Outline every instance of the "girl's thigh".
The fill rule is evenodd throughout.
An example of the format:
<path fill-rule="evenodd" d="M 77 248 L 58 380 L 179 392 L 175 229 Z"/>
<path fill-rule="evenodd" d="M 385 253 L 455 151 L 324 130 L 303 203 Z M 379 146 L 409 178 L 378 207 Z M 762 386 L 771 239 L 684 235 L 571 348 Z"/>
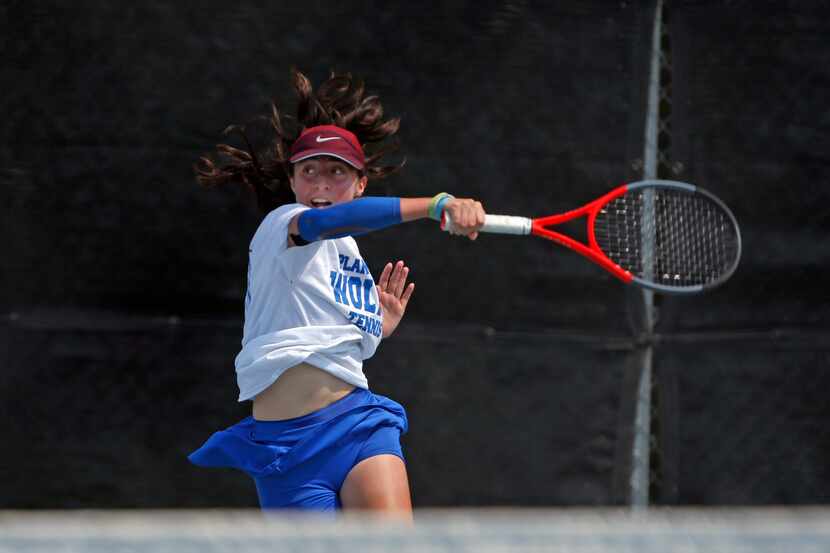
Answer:
<path fill-rule="evenodd" d="M 357 509 L 379 511 L 407 518 L 411 518 L 412 507 L 408 480 L 405 463 L 399 456 L 392 454 L 380 454 L 363 459 L 351 469 L 346 478 L 340 491 L 340 500 L 344 509 Z"/>

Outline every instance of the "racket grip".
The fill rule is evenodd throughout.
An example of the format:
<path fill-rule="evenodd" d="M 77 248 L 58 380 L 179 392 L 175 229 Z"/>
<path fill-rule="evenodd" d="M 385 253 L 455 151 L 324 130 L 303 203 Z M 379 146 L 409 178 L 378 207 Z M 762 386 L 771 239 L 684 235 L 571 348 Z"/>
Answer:
<path fill-rule="evenodd" d="M 523 217 L 513 216 L 487 214 L 483 225 L 479 232 L 503 234 L 524 235 L 530 235 L 532 226 L 532 219 Z M 441 227 L 443 231 L 452 232 L 453 228 L 452 220 L 448 212 L 445 211 L 442 216 Z"/>

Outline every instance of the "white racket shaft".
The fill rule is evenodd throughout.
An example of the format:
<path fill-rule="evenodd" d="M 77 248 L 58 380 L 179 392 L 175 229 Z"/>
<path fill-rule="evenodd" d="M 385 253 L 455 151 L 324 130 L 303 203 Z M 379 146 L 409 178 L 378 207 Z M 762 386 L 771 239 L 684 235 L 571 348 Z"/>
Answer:
<path fill-rule="evenodd" d="M 514 216 L 486 214 L 483 227 L 479 230 L 482 232 L 502 234 L 527 235 L 531 234 L 532 220 L 529 218 Z M 454 228 L 449 212 L 444 211 L 441 228 L 448 232 L 453 232 Z"/>

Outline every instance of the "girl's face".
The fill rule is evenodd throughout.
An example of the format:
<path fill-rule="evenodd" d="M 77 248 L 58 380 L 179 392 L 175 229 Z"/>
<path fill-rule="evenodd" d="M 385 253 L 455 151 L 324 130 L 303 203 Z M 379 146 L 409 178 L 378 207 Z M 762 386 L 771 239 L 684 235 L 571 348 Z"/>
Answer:
<path fill-rule="evenodd" d="M 350 201 L 362 195 L 366 187 L 367 177 L 360 177 L 356 169 L 336 158 L 321 156 L 300 161 L 293 165 L 293 175 L 290 179 L 292 189 L 298 203 L 312 207 L 324 207 Z"/>

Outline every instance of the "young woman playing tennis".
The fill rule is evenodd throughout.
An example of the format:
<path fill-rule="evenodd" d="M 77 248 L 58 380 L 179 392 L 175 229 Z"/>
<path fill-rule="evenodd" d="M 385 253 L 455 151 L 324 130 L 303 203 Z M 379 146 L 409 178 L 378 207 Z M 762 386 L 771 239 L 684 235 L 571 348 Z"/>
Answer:
<path fill-rule="evenodd" d="M 363 197 L 369 179 L 385 176 L 401 168 L 376 164 L 389 148 L 366 155 L 363 145 L 371 147 L 397 132 L 399 119 L 382 120 L 382 105 L 376 96 L 365 96 L 363 85 L 347 75 L 333 75 L 314 91 L 305 76 L 295 70 L 292 81 L 299 97 L 296 133 L 285 133 L 280 113 L 274 107 L 271 120 L 276 136 L 271 153 L 257 156 L 248 142 L 248 152 L 225 145 L 217 146 L 228 162 L 221 167 L 206 157 L 196 169 L 202 185 L 242 184 L 254 190 L 265 217 L 251 241 L 242 349 L 235 360 L 240 401 L 253 400 L 253 415 L 214 435 L 188 458 L 199 466 L 240 468 L 254 479 L 262 507 L 320 510 L 367 509 L 411 516 L 410 492 L 399 438 L 407 429 L 406 411 L 393 400 L 369 392 L 362 361 L 372 356 L 381 339 L 391 335 L 403 317 L 415 283 L 406 284 L 409 270 L 403 262 L 387 263 L 376 283 L 352 236 L 423 218 L 439 219 L 444 210 L 454 219 L 454 232 L 475 239 L 485 216 L 481 203 L 441 193 L 431 198 Z"/>

